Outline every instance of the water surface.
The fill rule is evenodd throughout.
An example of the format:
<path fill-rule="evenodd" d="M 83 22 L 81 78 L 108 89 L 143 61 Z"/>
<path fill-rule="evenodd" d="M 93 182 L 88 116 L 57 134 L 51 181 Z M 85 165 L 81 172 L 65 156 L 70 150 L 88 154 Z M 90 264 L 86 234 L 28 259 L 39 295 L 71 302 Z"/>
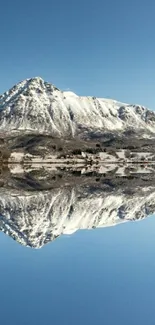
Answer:
<path fill-rule="evenodd" d="M 18 179 L 18 187 L 9 189 L 1 188 L 0 206 L 1 218 L 0 226 L 2 231 L 0 235 L 1 279 L 0 301 L 1 305 L 1 324 L 27 325 L 66 324 L 104 324 L 108 325 L 117 324 L 136 324 L 155 324 L 154 300 L 155 296 L 155 260 L 154 256 L 155 248 L 155 209 L 155 200 L 154 189 L 144 186 L 134 192 L 132 186 L 128 186 L 128 193 L 123 183 L 114 187 L 96 188 L 92 187 L 74 188 L 57 188 L 40 191 L 36 190 L 18 189 L 19 183 Z M 76 211 L 76 207 L 84 210 L 91 206 L 89 217 L 87 212 L 84 216 L 85 224 Z M 67 214 L 64 207 L 70 204 L 74 207 Z M 101 221 L 98 217 L 97 211 L 100 211 Z M 38 202 L 42 194 L 42 204 Z M 75 224 L 79 226 L 79 230 L 74 228 Z M 112 207 L 109 200 L 113 197 Z M 49 205 L 53 198 L 55 203 Z M 59 235 L 55 236 L 58 230 Z M 65 201 L 61 200 L 65 196 Z M 102 221 L 102 226 L 98 225 Z"/>

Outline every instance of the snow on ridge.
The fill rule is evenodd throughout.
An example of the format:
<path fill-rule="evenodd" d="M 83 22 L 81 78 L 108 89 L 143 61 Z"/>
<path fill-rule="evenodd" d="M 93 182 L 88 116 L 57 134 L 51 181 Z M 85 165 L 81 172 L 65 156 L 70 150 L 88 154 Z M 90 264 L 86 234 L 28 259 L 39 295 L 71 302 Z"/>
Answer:
<path fill-rule="evenodd" d="M 64 96 L 77 97 L 79 96 L 74 93 L 75 92 L 67 91 L 63 91 Z"/>
<path fill-rule="evenodd" d="M 36 132 L 47 132 L 54 136 L 69 136 L 74 137 L 77 135 L 83 135 L 98 132 L 102 133 L 105 131 L 109 131 L 113 132 L 118 131 L 124 131 L 130 129 L 134 130 L 138 132 L 141 130 L 147 133 L 151 132 L 155 133 L 155 113 L 141 106 L 124 104 L 112 99 L 78 96 L 70 91 L 61 91 L 53 85 L 44 81 L 41 77 L 34 78 L 28 79 L 19 83 L 3 95 L 0 97 L 0 108 L 1 112 L 0 121 L 0 132 L 19 130 L 33 130 Z"/>

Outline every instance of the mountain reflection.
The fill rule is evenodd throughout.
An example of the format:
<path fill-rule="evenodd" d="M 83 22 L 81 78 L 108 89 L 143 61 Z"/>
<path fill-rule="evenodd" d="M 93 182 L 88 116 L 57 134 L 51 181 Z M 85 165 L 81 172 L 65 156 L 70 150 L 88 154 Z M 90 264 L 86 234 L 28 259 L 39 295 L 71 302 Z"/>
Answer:
<path fill-rule="evenodd" d="M 27 246 L 34 248 L 39 248 L 63 234 L 71 234 L 80 229 L 89 229 L 112 226 L 128 221 L 140 220 L 155 212 L 155 197 L 154 166 L 122 166 L 108 165 L 96 168 L 91 167 L 87 168 L 74 166 L 70 167 L 54 166 L 20 166 L 12 165 L 4 168 L 1 174 L 0 186 L 0 230 L 14 239 L 21 244 Z"/>

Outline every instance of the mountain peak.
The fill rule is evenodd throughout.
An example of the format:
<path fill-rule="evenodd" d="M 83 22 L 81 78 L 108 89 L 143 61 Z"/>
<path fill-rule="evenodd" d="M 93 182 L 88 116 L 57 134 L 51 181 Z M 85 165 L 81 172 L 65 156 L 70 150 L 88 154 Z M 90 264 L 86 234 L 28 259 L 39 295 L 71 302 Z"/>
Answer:
<path fill-rule="evenodd" d="M 15 89 L 16 88 L 21 89 L 25 89 L 40 87 L 44 87 L 45 82 L 42 78 L 38 76 L 39 77 L 28 78 L 20 82 L 12 88 L 9 90 L 11 91 Z"/>
<path fill-rule="evenodd" d="M 43 85 L 45 82 L 42 78 L 38 76 L 39 77 L 35 77 L 27 79 L 26 79 L 29 85 L 30 84 L 34 84 Z"/>
<path fill-rule="evenodd" d="M 33 81 L 39 82 L 37 81 L 41 82 L 40 81 L 44 82 L 43 78 L 39 77 L 41 76 L 37 76 L 35 77 L 29 78 L 26 80 Z"/>

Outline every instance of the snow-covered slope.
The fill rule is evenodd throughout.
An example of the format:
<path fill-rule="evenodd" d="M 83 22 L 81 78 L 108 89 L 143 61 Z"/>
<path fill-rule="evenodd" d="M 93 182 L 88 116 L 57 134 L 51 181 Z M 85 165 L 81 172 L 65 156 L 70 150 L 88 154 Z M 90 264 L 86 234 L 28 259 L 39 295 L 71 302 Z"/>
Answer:
<path fill-rule="evenodd" d="M 91 97 L 79 97 L 75 94 L 71 92 L 65 92 L 61 91 L 54 86 L 37 77 L 37 78 L 28 79 L 16 85 L 12 89 L 0 96 L 0 132 L 8 132 L 16 130 L 21 131 L 33 131 L 42 133 L 46 132 L 54 136 L 60 137 L 62 136 L 66 137 L 70 136 L 74 137 L 78 135 L 84 136 L 99 134 L 108 131 L 112 132 L 117 131 L 125 131 L 131 129 L 138 132 L 140 131 L 146 135 L 151 132 L 155 133 L 155 113 L 141 106 L 135 105 L 130 105 L 118 102 L 114 100 Z"/>
<path fill-rule="evenodd" d="M 10 190 L 0 189 L 0 229 L 23 245 L 38 248 L 51 241 L 62 234 L 71 234 L 80 229 L 90 229 L 98 227 L 105 227 L 115 225 L 127 221 L 140 220 L 155 212 L 155 189 L 148 188 L 136 189 L 134 194 L 126 194 L 119 190 L 110 193 L 99 190 L 93 191 L 86 186 L 85 188 L 65 188 L 42 192 L 32 192 L 15 193 Z"/>

